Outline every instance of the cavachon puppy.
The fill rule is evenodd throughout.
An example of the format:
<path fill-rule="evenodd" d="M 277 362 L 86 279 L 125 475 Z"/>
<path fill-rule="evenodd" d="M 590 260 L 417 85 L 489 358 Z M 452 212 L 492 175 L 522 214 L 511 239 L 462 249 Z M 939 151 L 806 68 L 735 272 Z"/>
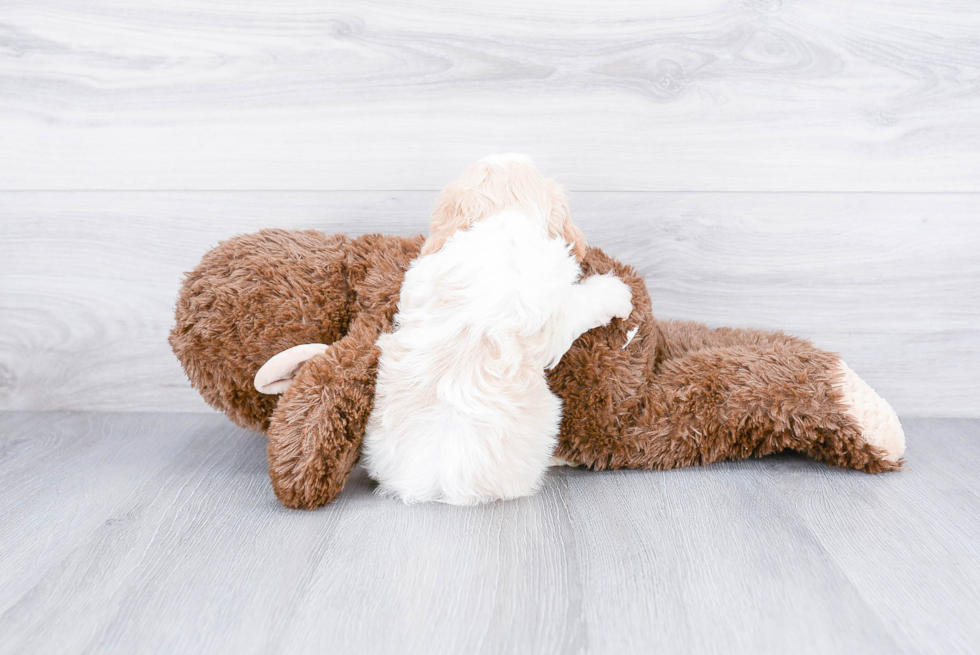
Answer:
<path fill-rule="evenodd" d="M 409 502 L 437 501 L 454 504 L 470 504 L 529 495 L 538 490 L 555 449 L 562 416 L 562 402 L 549 388 L 544 369 L 554 367 L 579 335 L 616 317 L 627 319 L 632 310 L 630 288 L 613 274 L 595 275 L 580 283 L 580 259 L 588 247 L 582 234 L 571 222 L 567 202 L 559 185 L 542 177 L 525 156 L 503 155 L 481 160 L 442 191 L 431 219 L 430 232 L 420 254 L 405 274 L 392 332 L 381 335 L 375 399 L 364 437 L 362 462 L 383 493 Z"/>

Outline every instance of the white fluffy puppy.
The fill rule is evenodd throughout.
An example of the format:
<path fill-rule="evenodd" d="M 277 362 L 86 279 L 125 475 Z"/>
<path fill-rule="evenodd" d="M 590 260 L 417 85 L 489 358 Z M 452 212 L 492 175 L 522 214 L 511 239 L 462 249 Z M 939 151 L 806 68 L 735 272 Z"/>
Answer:
<path fill-rule="evenodd" d="M 548 388 L 544 370 L 555 365 L 581 333 L 631 313 L 631 290 L 614 275 L 593 276 L 579 283 L 581 269 L 574 253 L 585 254 L 586 243 L 571 221 L 560 186 L 541 177 L 525 156 L 497 156 L 479 162 L 442 192 L 432 219 L 429 239 L 404 278 L 393 332 L 379 337 L 380 354 L 374 404 L 364 439 L 362 462 L 385 494 L 398 496 L 405 502 L 438 501 L 455 504 L 469 504 L 530 495 L 539 488 L 555 447 L 561 418 L 561 402 Z"/>

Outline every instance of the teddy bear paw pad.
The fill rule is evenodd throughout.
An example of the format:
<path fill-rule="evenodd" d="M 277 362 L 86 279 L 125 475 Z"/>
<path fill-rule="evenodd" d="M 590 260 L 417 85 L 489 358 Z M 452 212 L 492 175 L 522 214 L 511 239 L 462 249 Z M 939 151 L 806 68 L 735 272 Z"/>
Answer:
<path fill-rule="evenodd" d="M 849 367 L 841 360 L 837 384 L 843 395 L 843 401 L 851 415 L 862 429 L 862 436 L 866 442 L 884 452 L 884 459 L 895 463 L 903 456 L 905 448 L 905 439 L 904 432 L 898 417 L 892 407 Z"/>

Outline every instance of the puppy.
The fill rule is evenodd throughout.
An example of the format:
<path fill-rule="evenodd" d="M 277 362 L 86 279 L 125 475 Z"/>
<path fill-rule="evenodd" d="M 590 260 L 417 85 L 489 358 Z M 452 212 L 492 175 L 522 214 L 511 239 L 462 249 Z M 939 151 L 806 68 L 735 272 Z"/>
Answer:
<path fill-rule="evenodd" d="M 378 338 L 380 353 L 374 403 L 364 438 L 362 462 L 383 493 L 409 502 L 437 501 L 462 505 L 532 495 L 540 486 L 555 447 L 561 419 L 561 401 L 549 390 L 544 370 L 555 365 L 579 335 L 616 317 L 627 319 L 632 310 L 630 289 L 614 275 L 597 275 L 580 282 L 579 259 L 588 247 L 580 230 L 572 224 L 565 196 L 558 185 L 543 178 L 523 155 L 494 156 L 477 163 L 441 193 L 431 220 L 429 237 L 404 278 L 393 331 Z"/>

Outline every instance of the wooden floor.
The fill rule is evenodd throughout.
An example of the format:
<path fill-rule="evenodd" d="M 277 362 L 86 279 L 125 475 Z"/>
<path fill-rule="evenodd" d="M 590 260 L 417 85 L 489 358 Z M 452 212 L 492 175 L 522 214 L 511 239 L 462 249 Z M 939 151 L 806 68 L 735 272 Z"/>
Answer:
<path fill-rule="evenodd" d="M 0 412 L 0 651 L 4 653 L 567 653 L 969 653 L 980 647 L 980 420 L 908 419 L 908 471 L 876 476 L 834 469 L 790 455 L 669 472 L 593 472 L 557 468 L 537 497 L 469 509 L 437 505 L 409 506 L 377 497 L 359 469 L 338 502 L 314 512 L 288 511 L 277 503 L 266 480 L 264 438 L 232 427 L 223 417 L 209 414 Z"/>

